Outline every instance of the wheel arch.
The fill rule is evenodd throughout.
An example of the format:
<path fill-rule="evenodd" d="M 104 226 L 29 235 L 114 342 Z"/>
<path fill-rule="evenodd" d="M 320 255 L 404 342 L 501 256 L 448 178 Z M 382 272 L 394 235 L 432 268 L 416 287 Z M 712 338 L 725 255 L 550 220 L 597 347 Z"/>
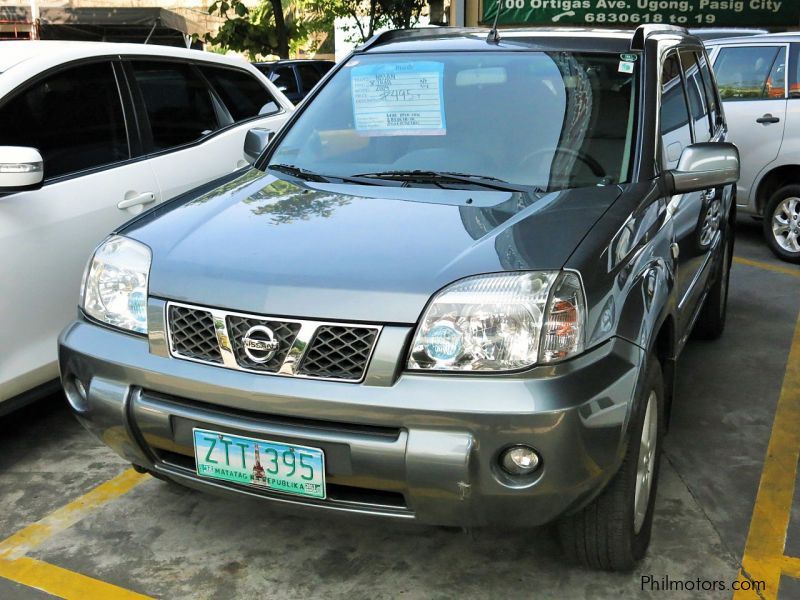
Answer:
<path fill-rule="evenodd" d="M 661 366 L 664 386 L 664 409 L 665 426 L 669 426 L 673 398 L 674 394 L 676 378 L 677 349 L 678 345 L 676 319 L 672 313 L 666 313 L 663 318 L 650 341 L 648 354 L 654 356 L 659 362 Z"/>
<path fill-rule="evenodd" d="M 759 215 L 763 215 L 764 208 L 772 195 L 783 186 L 793 184 L 800 184 L 800 164 L 785 164 L 771 169 L 761 177 L 756 190 L 756 210 Z"/>

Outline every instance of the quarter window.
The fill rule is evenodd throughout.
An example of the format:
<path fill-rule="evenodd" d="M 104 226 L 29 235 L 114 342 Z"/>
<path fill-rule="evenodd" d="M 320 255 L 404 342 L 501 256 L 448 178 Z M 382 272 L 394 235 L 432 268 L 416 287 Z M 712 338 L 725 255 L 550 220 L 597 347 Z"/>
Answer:
<path fill-rule="evenodd" d="M 789 99 L 795 99 L 800 98 L 800 44 L 796 43 L 792 43 L 790 47 L 791 49 L 789 62 L 791 74 L 789 84 Z"/>
<path fill-rule="evenodd" d="M 663 157 L 664 168 L 671 169 L 676 167 L 683 149 L 692 143 L 692 135 L 689 115 L 681 72 L 681 67 L 677 54 L 671 53 L 665 61 L 663 69 L 661 86 L 662 90 L 661 111 L 661 130 Z"/>
<path fill-rule="evenodd" d="M 202 71 L 211 83 L 233 118 L 237 122 L 261 115 L 271 115 L 280 111 L 280 107 L 268 90 L 253 76 L 243 71 L 217 67 L 201 67 Z"/>
<path fill-rule="evenodd" d="M 132 65 L 135 78 L 142 95 L 151 129 L 153 149 L 157 151 L 197 141 L 218 128 L 218 123 L 210 90 L 202 79 L 189 64 L 148 61 L 134 61 Z"/>
<path fill-rule="evenodd" d="M 786 47 L 760 46 L 751 47 L 723 47 L 720 51 L 714 66 L 721 97 L 723 101 L 750 100 L 784 98 L 785 92 L 786 62 Z"/>
<path fill-rule="evenodd" d="M 36 147 L 43 156 L 45 177 L 50 179 L 125 160 L 130 157 L 124 117 L 118 88 L 111 63 L 103 62 L 72 67 L 45 78 L 14 97 L 0 108 L 0 144 Z"/>

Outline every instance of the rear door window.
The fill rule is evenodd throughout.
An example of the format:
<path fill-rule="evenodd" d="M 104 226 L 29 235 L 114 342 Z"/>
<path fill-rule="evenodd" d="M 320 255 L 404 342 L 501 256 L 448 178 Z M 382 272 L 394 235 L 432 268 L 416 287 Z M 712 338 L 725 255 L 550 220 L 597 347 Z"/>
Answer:
<path fill-rule="evenodd" d="M 152 146 L 155 151 L 171 148 L 194 142 L 213 132 L 219 127 L 211 92 L 203 78 L 188 64 L 175 62 L 145 61 L 132 61 L 134 76 L 142 95 L 152 134 Z"/>
<path fill-rule="evenodd" d="M 712 74 L 709 68 L 706 54 L 703 52 L 698 55 L 700 72 L 705 92 L 706 103 L 708 107 L 712 124 L 713 131 L 716 131 L 717 125 L 719 121 L 719 112 L 718 97 L 714 85 Z"/>
<path fill-rule="evenodd" d="M 662 90 L 661 121 L 660 125 L 662 140 L 663 164 L 666 169 L 672 169 L 676 167 L 683 149 L 692 143 L 692 133 L 689 114 L 678 55 L 672 52 L 665 61 L 663 69 L 661 86 Z"/>
<path fill-rule="evenodd" d="M 291 66 L 283 66 L 275 69 L 270 76 L 270 80 L 274 83 L 277 88 L 285 94 L 298 94 L 298 88 L 294 72 Z"/>
<path fill-rule="evenodd" d="M 117 82 L 110 62 L 100 62 L 67 68 L 37 82 L 0 107 L 0 145 L 12 145 L 34 147 L 39 150 L 44 160 L 44 171 L 46 180 L 126 160 L 130 157 L 125 121 Z"/>
<path fill-rule="evenodd" d="M 301 64 L 297 66 L 298 75 L 299 75 L 304 93 L 308 93 L 316 84 L 321 79 L 321 75 L 318 70 L 309 64 Z"/>
<path fill-rule="evenodd" d="M 786 46 L 747 46 L 745 47 L 722 47 L 714 64 L 716 77 L 722 101 L 751 100 L 785 98 L 786 61 Z"/>
<path fill-rule="evenodd" d="M 321 77 L 328 73 L 333 67 L 335 63 L 328 61 L 322 61 L 315 63 L 315 67 L 319 72 Z"/>
<path fill-rule="evenodd" d="M 696 54 L 692 51 L 680 51 L 680 57 L 682 65 L 691 114 L 694 124 L 695 142 L 706 142 L 710 140 L 712 134 L 711 123 L 702 79 Z"/>
<path fill-rule="evenodd" d="M 282 110 L 272 95 L 256 77 L 243 71 L 219 67 L 204 67 L 200 69 L 208 79 L 227 108 L 236 123 L 257 116 L 265 116 L 274 114 Z"/>

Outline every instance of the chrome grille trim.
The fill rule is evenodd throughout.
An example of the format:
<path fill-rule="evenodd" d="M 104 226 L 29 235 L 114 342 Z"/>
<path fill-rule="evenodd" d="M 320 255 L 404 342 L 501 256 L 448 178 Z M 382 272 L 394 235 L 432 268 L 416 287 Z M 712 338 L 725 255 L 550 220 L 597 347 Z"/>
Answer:
<path fill-rule="evenodd" d="M 358 383 L 363 382 L 382 329 L 381 325 L 368 325 L 356 323 L 296 319 L 217 309 L 179 302 L 167 301 L 165 308 L 165 318 L 170 356 L 184 360 L 263 375 L 268 375 L 350 383 Z M 307 372 L 301 372 L 301 368 L 316 339 L 317 333 L 321 328 L 332 329 L 349 329 L 362 332 L 367 331 L 372 344 L 368 352 L 364 352 L 356 359 L 363 362 L 363 368 L 359 378 L 320 376 Z M 231 338 L 231 324 L 238 320 L 251 320 L 266 323 L 276 323 L 285 324 L 290 331 L 296 331 L 288 349 L 280 352 L 285 355 L 277 371 L 262 367 L 251 368 L 243 365 L 236 350 L 238 342 Z M 177 343 L 173 334 L 172 308 L 209 314 L 213 323 L 214 331 L 206 331 L 207 337 L 216 336 L 218 353 L 214 357 L 221 356 L 221 360 L 209 360 L 186 354 L 180 351 L 184 343 Z M 344 370 L 352 370 L 351 366 Z"/>
<path fill-rule="evenodd" d="M 348 327 L 325 325 L 321 325 L 317 330 L 300 365 L 300 374 L 319 373 L 323 376 L 340 380 L 349 380 L 354 378 L 347 375 L 358 373 L 361 364 L 366 364 L 368 357 L 375 345 L 376 331 L 367 327 Z"/>

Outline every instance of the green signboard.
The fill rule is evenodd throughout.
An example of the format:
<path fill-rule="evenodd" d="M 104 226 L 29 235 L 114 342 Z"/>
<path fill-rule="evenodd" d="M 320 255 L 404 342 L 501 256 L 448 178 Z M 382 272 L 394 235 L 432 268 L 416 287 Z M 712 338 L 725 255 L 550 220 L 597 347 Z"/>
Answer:
<path fill-rule="evenodd" d="M 729 27 L 800 26 L 800 1 L 796 0 L 499 0 L 483 0 L 483 23 L 491 25 L 500 6 L 499 24 L 536 25 L 577 25 L 627 28 L 649 23 L 677 25 L 688 27 Z"/>

